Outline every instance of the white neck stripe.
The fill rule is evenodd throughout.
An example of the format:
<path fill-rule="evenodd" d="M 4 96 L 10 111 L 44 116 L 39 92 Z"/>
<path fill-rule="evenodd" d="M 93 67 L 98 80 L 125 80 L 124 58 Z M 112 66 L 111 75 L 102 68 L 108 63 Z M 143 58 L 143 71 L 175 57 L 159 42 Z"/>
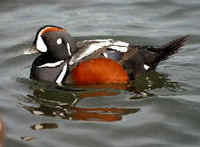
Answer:
<path fill-rule="evenodd" d="M 60 86 L 62 86 L 62 82 L 64 78 L 65 74 L 66 76 L 67 68 L 67 64 L 65 64 L 62 70 L 62 71 L 56 80 L 56 83 Z"/>
<path fill-rule="evenodd" d="M 48 63 L 38 66 L 39 68 L 43 68 L 47 67 L 51 68 L 56 67 L 60 65 L 65 61 L 63 60 L 53 63 Z"/>
<path fill-rule="evenodd" d="M 71 53 L 71 49 L 69 43 L 67 41 L 67 48 L 69 56 L 73 55 Z"/>

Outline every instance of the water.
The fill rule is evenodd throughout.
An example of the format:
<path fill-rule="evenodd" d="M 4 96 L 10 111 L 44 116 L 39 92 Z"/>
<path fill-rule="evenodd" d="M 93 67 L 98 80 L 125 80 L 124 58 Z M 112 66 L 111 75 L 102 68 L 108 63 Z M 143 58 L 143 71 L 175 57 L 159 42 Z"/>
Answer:
<path fill-rule="evenodd" d="M 1 1 L 0 14 L 0 97 L 1 101 L 0 108 L 1 115 L 7 127 L 5 145 L 7 147 L 19 146 L 24 147 L 48 146 L 49 147 L 57 146 L 62 147 L 67 146 L 76 147 L 80 146 L 91 147 L 96 146 L 150 147 L 167 147 L 200 146 L 200 121 L 199 78 L 200 36 L 199 29 L 200 1 L 196 0 L 167 0 L 163 1 L 159 0 L 101 0 L 97 1 L 87 0 L 69 0 L 47 1 L 43 2 L 37 1 L 28 1 L 18 0 L 16 1 Z M 30 47 L 37 29 L 45 24 L 50 24 L 63 26 L 74 36 L 80 39 L 95 38 L 100 37 L 108 38 L 112 37 L 123 40 L 132 40 L 140 44 L 160 45 L 178 36 L 189 34 L 191 35 L 190 41 L 174 56 L 167 61 L 160 64 L 156 72 L 152 73 L 146 77 L 142 77 L 134 83 L 135 87 L 141 91 L 145 89 L 149 94 L 148 96 L 138 97 L 132 92 L 122 89 L 118 90 L 107 87 L 101 88 L 75 87 L 72 85 L 65 86 L 66 89 L 58 89 L 54 85 L 47 83 L 42 83 L 29 80 L 29 75 L 30 65 L 36 56 L 27 56 L 23 55 L 23 49 Z"/>

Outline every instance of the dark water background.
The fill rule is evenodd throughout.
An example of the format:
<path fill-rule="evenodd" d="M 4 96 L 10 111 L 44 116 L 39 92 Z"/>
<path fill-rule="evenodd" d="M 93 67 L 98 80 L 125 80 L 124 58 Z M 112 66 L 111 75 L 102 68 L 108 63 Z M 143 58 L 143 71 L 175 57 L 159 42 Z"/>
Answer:
<path fill-rule="evenodd" d="M 0 112 L 7 127 L 7 135 L 5 143 L 5 147 L 35 147 L 44 146 L 53 147 L 57 146 L 62 147 L 112 147 L 185 147 L 200 146 L 200 80 L 199 82 L 200 63 L 199 59 L 200 55 L 200 0 L 123 0 L 72 0 L 42 1 L 18 0 L 14 1 L 8 0 L 1 0 L 0 5 Z M 165 43 L 170 40 L 182 35 L 190 34 L 192 39 L 175 56 L 171 57 L 168 61 L 161 63 L 156 72 L 146 77 L 142 77 L 135 83 L 135 87 L 141 90 L 145 90 L 153 95 L 137 98 L 134 93 L 124 90 L 115 90 L 108 88 L 80 88 L 67 85 L 66 90 L 60 89 L 56 89 L 54 85 L 47 83 L 40 83 L 29 80 L 29 70 L 32 62 L 36 56 L 27 56 L 23 55 L 23 49 L 30 47 L 37 29 L 45 24 L 51 24 L 63 26 L 74 36 L 80 39 L 102 37 L 108 38 L 112 37 L 124 40 L 132 40 L 140 44 L 146 44 L 157 45 Z M 30 141 L 26 141 L 27 137 L 31 137 Z"/>

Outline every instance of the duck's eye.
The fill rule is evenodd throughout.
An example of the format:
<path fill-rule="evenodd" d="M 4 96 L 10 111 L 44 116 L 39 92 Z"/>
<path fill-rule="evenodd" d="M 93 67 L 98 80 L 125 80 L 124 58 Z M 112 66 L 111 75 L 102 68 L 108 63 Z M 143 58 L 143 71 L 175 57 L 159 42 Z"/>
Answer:
<path fill-rule="evenodd" d="M 58 38 L 56 42 L 58 46 L 59 45 L 62 44 L 62 39 L 60 38 Z"/>

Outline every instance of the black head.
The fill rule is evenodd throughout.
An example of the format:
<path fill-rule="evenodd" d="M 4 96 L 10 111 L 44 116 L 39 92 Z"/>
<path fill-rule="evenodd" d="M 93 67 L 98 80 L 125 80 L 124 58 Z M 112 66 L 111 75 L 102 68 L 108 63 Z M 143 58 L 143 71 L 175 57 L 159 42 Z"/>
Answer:
<path fill-rule="evenodd" d="M 33 43 L 34 48 L 40 52 L 40 53 L 45 54 L 45 53 L 50 55 L 53 58 L 57 60 L 65 60 L 69 59 L 76 50 L 77 50 L 75 42 L 68 32 L 64 29 L 57 26 L 47 25 L 42 27 L 41 27 L 36 34 L 35 39 Z"/>

